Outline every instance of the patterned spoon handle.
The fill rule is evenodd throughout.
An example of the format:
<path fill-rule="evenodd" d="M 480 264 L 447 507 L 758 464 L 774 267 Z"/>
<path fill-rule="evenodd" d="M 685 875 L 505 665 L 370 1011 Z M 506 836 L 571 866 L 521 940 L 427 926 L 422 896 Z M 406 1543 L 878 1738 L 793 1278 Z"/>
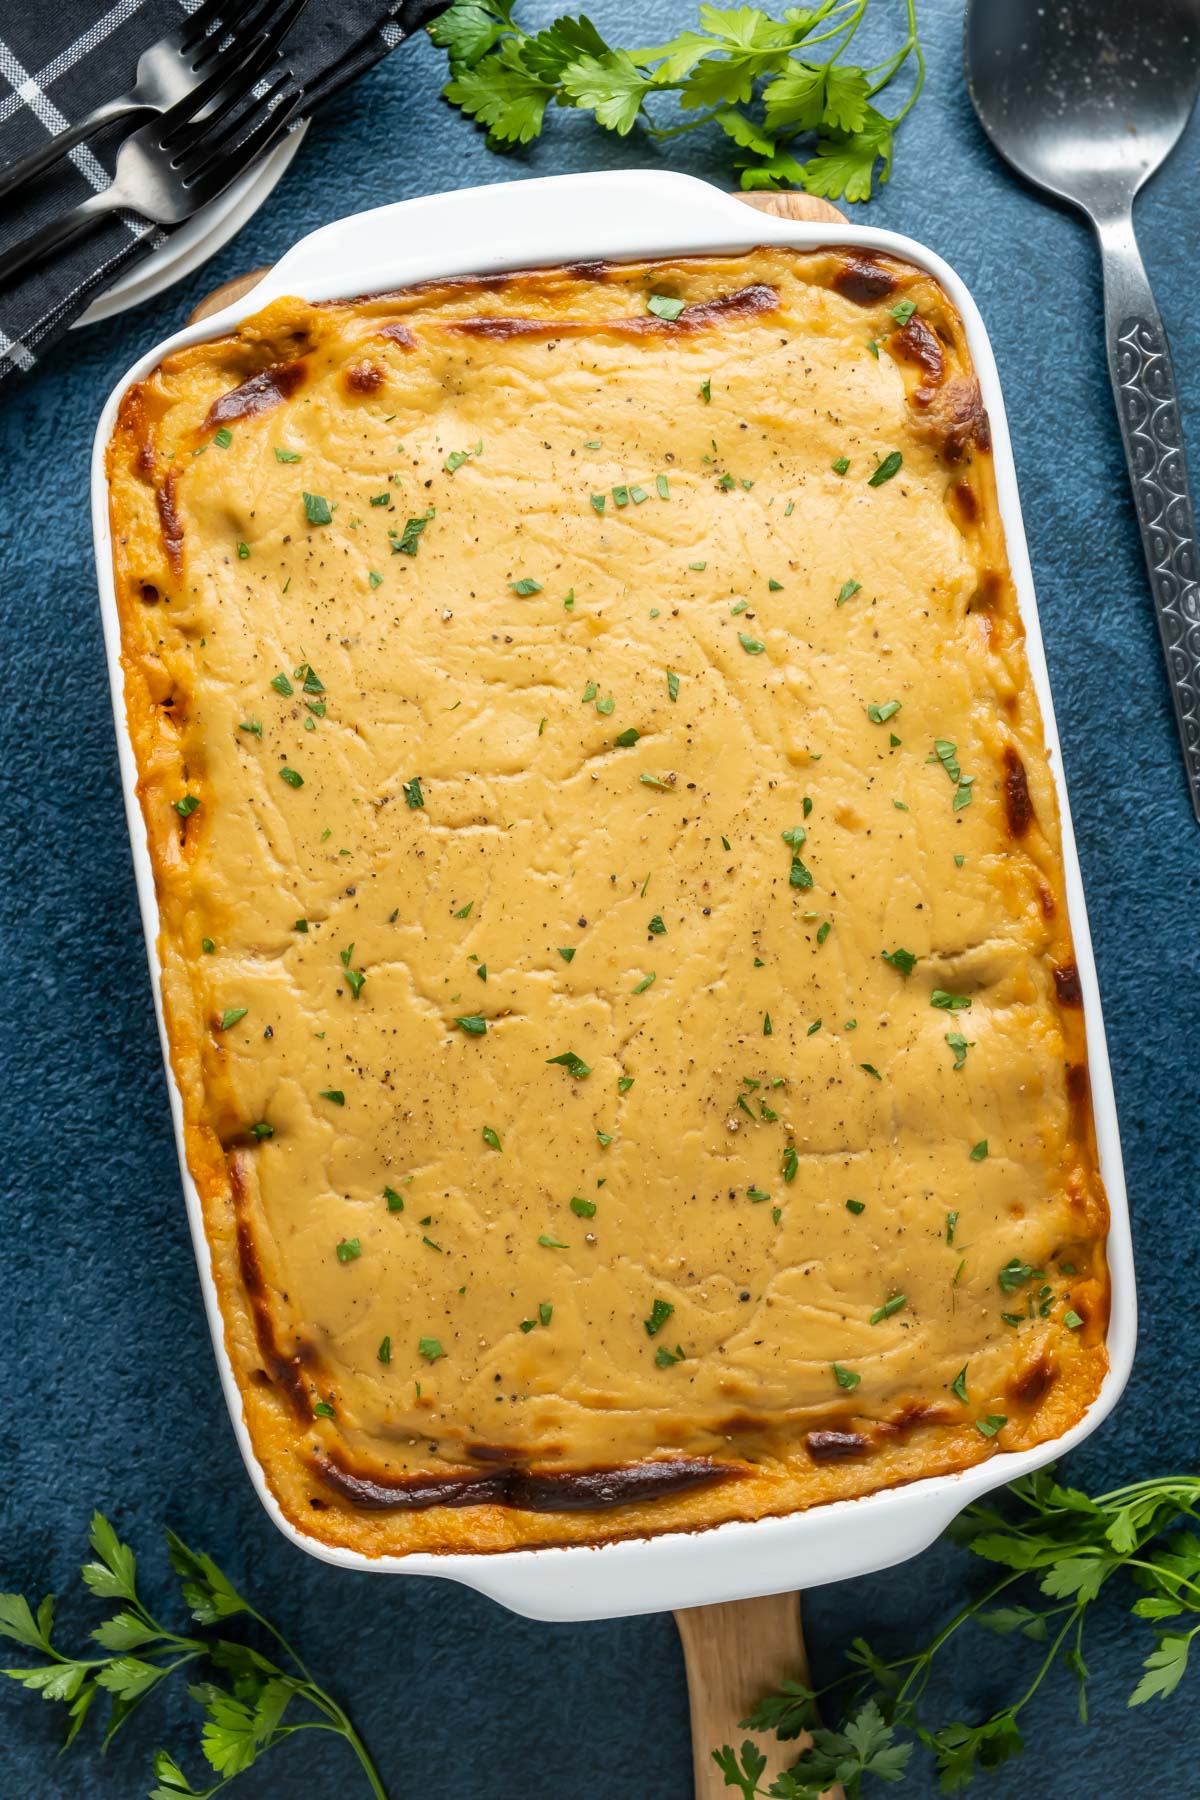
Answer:
<path fill-rule="evenodd" d="M 1109 365 L 1193 809 L 1200 822 L 1200 593 L 1196 526 L 1174 374 L 1167 339 L 1136 241 L 1130 211 L 1098 224 L 1103 264 L 1106 330 Z"/>

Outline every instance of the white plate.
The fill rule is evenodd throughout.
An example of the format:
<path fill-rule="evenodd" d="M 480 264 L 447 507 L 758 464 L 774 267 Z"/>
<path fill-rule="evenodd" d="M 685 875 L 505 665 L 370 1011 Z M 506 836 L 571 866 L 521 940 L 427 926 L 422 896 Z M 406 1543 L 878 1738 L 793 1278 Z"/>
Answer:
<path fill-rule="evenodd" d="M 1128 1379 L 1136 1340 L 1134 1269 L 1120 1143 L 1099 992 L 1000 381 L 986 329 L 970 293 L 948 264 L 909 237 L 875 228 L 792 221 L 759 214 L 697 179 L 653 172 L 622 172 L 513 182 L 408 201 L 343 219 L 302 240 L 242 299 L 148 351 L 117 385 L 98 422 L 92 465 L 93 524 L 99 588 L 127 818 L 188 1214 L 221 1382 L 245 1466 L 267 1512 L 288 1540 L 324 1561 L 353 1570 L 454 1578 L 529 1617 L 560 1621 L 621 1616 L 783 1592 L 861 1575 L 896 1563 L 926 1548 L 968 1503 L 1056 1458 L 1090 1434 L 1112 1410 Z M 158 908 L 126 715 L 111 545 L 106 450 L 122 397 L 171 351 L 220 335 L 279 296 L 293 294 L 315 302 L 402 287 L 424 279 L 576 262 L 784 245 L 807 250 L 830 242 L 884 252 L 924 268 L 942 285 L 961 315 L 991 426 L 999 508 L 1060 807 L 1066 893 L 1085 1016 L 1099 1162 L 1112 1213 L 1107 1249 L 1112 1284 L 1108 1372 L 1094 1404 L 1063 1436 L 1021 1452 L 1003 1452 L 967 1470 L 783 1516 L 601 1545 L 527 1549 L 501 1553 L 370 1557 L 309 1538 L 283 1516 L 254 1453 L 229 1357 L 200 1204 L 184 1155 L 181 1098 L 171 1070 L 162 1014 Z"/>
<path fill-rule="evenodd" d="M 311 121 L 304 120 L 225 191 L 173 233 L 149 257 L 134 264 L 120 279 L 102 293 L 72 324 L 73 331 L 113 317 L 144 301 L 154 298 L 198 268 L 228 242 L 265 202 L 295 157 Z"/>

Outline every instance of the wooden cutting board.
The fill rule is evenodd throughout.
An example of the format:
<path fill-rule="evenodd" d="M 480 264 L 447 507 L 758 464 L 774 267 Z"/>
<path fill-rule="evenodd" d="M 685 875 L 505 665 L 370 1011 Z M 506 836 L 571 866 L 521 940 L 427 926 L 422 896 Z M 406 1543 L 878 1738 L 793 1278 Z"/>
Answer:
<path fill-rule="evenodd" d="M 712 1750 L 726 1744 L 739 1746 L 746 1735 L 738 1726 L 758 1699 L 787 1676 L 808 1682 L 808 1664 L 801 1626 L 799 1594 L 791 1593 L 676 1611 L 675 1617 L 683 1647 L 689 1692 L 696 1800 L 726 1800 L 730 1791 L 712 1759 Z M 845 215 L 823 199 L 798 193 L 737 194 L 737 199 L 768 214 L 794 220 L 846 224 Z M 188 324 L 203 320 L 250 292 L 269 271 L 269 265 L 233 278 L 210 292 L 190 313 Z M 765 1739 L 756 1740 L 769 1761 L 760 1783 L 767 1785 L 806 1747 L 807 1737 L 783 1743 Z M 841 1786 L 828 1790 L 824 1800 L 845 1800 Z"/>

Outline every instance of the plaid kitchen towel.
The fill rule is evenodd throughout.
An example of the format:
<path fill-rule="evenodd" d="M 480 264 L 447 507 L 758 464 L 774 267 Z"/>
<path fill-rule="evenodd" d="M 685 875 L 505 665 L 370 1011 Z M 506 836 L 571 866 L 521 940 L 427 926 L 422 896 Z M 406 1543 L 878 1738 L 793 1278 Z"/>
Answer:
<path fill-rule="evenodd" d="M 138 58 L 146 47 L 178 26 L 201 0 L 115 0 L 105 8 L 94 0 L 54 0 L 54 4 L 34 4 L 29 0 L 0 0 L 0 167 L 21 157 L 98 105 L 133 86 Z M 0 288 L 0 378 L 29 369 L 98 293 L 165 240 L 167 230 L 121 212 Z M 284 41 L 283 55 L 305 97 L 302 118 L 442 10 L 445 0 L 310 0 Z M 144 113 L 111 125 L 0 205 L 0 251 L 109 183 L 117 149 L 127 132 L 146 122 Z M 237 0 L 231 0 L 229 15 L 237 17 Z"/>

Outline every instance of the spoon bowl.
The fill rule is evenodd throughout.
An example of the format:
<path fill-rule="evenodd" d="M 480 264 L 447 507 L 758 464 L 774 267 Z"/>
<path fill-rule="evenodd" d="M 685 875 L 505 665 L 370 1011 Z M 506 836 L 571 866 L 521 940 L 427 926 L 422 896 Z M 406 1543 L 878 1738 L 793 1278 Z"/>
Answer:
<path fill-rule="evenodd" d="M 1170 350 L 1133 231 L 1134 196 L 1176 145 L 1188 121 L 1200 84 L 1200 0 L 967 0 L 964 48 L 968 91 L 983 130 L 1000 156 L 1028 182 L 1083 211 L 1096 228 L 1102 255 L 1108 360 L 1193 809 L 1200 816 L 1200 558 Z"/>
<path fill-rule="evenodd" d="M 969 92 L 982 127 L 998 153 L 1027 180 L 1095 217 L 1126 206 L 1174 147 L 1186 124 L 1200 83 L 1200 0 L 1066 0 L 970 0 L 966 17 L 965 51 Z"/>

